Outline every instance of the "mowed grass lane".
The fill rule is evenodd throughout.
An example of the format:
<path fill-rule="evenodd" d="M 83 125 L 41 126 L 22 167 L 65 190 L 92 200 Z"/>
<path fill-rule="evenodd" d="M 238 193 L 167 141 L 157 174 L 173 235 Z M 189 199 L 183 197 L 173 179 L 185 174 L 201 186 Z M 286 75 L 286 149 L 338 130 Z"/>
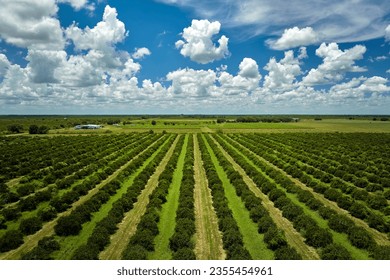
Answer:
<path fill-rule="evenodd" d="M 118 225 L 118 229 L 115 234 L 111 236 L 111 241 L 108 247 L 104 251 L 100 253 L 99 258 L 106 260 L 117 260 L 121 259 L 123 250 L 125 249 L 130 239 L 135 232 L 138 224 L 142 216 L 145 212 L 147 205 L 149 202 L 149 196 L 154 190 L 158 183 L 158 178 L 165 168 L 169 160 L 173 153 L 175 147 L 178 141 L 180 136 L 177 136 L 175 140 L 170 148 L 167 153 L 162 160 L 154 173 L 150 178 L 147 184 L 141 193 L 138 197 L 137 201 L 134 205 L 133 209 L 128 212 L 122 222 Z"/>
<path fill-rule="evenodd" d="M 188 135 L 184 135 L 185 139 L 180 155 L 178 159 L 177 165 L 173 175 L 171 184 L 168 192 L 167 199 L 166 203 L 163 204 L 160 215 L 160 220 L 158 224 L 159 233 L 156 237 L 154 241 L 155 247 L 155 251 L 149 254 L 148 259 L 157 260 L 170 260 L 172 257 L 172 253 L 169 247 L 169 238 L 173 235 L 176 223 L 176 211 L 178 207 L 180 191 L 181 182 L 183 175 L 183 169 L 185 157 L 186 152 L 188 143 Z"/>
<path fill-rule="evenodd" d="M 220 165 L 212 149 L 206 139 L 204 135 L 202 135 L 204 141 L 205 141 L 207 149 L 211 157 L 213 163 L 216 169 L 218 175 L 223 184 L 225 190 L 225 194 L 228 201 L 229 208 L 232 210 L 233 216 L 236 221 L 242 235 L 245 247 L 249 252 L 253 260 L 254 259 L 266 259 L 268 260 L 273 259 L 273 252 L 267 248 L 266 244 L 264 243 L 263 238 L 258 232 L 258 226 L 252 221 L 246 208 L 240 197 L 236 195 L 234 186 L 230 183 L 229 179 L 223 169 Z"/>
<path fill-rule="evenodd" d="M 208 180 L 204 169 L 199 147 L 198 138 L 194 134 L 194 164 L 195 188 L 194 192 L 195 200 L 195 221 L 196 225 L 195 242 L 195 250 L 196 258 L 202 260 L 225 260 L 226 254 L 223 248 L 222 237 L 218 227 L 218 219 L 213 206 L 211 192 L 208 186 Z"/>

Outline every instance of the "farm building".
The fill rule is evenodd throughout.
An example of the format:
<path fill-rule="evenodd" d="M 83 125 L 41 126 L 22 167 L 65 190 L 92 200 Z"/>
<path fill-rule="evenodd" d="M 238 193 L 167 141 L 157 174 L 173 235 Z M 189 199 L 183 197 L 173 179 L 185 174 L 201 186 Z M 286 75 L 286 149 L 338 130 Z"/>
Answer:
<path fill-rule="evenodd" d="M 77 130 L 82 129 L 99 129 L 103 127 L 100 125 L 90 124 L 86 124 L 84 125 L 77 125 L 73 128 Z"/>

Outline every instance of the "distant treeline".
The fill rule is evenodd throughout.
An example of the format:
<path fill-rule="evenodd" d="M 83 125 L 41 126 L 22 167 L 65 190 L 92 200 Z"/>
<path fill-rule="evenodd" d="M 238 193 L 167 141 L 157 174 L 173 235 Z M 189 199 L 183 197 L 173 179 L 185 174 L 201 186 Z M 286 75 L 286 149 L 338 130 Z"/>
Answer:
<path fill-rule="evenodd" d="M 299 118 L 281 117 L 267 117 L 247 116 L 241 116 L 243 117 L 238 117 L 236 120 L 236 122 L 248 123 L 254 123 L 258 122 L 271 123 L 290 122 L 295 122 L 299 121 Z"/>

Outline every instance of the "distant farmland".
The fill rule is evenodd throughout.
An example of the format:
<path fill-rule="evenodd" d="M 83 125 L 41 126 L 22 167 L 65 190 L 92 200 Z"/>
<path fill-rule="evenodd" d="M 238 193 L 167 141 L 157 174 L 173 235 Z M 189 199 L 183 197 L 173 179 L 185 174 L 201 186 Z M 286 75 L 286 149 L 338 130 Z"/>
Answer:
<path fill-rule="evenodd" d="M 234 130 L 255 129 L 255 124 L 222 124 L 197 122 L 194 130 L 170 132 L 161 121 L 146 128 L 145 132 L 101 133 L 86 135 L 66 135 L 50 132 L 50 137 L 0 136 L 0 259 L 7 259 L 390 259 L 390 133 L 302 132 L 303 127 L 312 131 L 311 123 L 271 124 L 276 129 L 286 129 L 286 133 L 244 133 Z M 201 133 L 206 126 L 210 133 Z"/>

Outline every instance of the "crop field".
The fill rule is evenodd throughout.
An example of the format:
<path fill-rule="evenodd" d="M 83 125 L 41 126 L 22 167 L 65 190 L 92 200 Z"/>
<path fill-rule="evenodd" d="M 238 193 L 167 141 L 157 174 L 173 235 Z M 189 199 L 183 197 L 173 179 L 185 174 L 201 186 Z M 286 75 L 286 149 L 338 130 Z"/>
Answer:
<path fill-rule="evenodd" d="M 192 260 L 244 259 L 287 260 L 291 259 L 324 260 L 354 259 L 361 260 L 390 259 L 390 135 L 387 131 L 388 122 L 376 122 L 370 129 L 368 120 L 360 121 L 347 132 L 331 132 L 330 119 L 318 125 L 313 121 L 284 124 L 218 124 L 209 120 L 195 120 L 186 121 L 158 120 L 156 125 L 132 123 L 112 128 L 115 133 L 100 132 L 71 134 L 71 129 L 60 127 L 47 135 L 35 136 L 22 135 L 0 136 L 0 259 L 56 259 L 65 260 L 99 259 L 108 260 L 129 259 L 146 260 L 181 259 Z M 337 124 L 341 131 L 344 122 L 332 120 Z M 173 122 L 177 128 L 174 132 L 170 131 Z M 267 129 L 260 133 L 255 129 Z M 280 133 L 268 132 L 273 129 Z M 138 125 L 141 129 L 131 129 Z"/>

